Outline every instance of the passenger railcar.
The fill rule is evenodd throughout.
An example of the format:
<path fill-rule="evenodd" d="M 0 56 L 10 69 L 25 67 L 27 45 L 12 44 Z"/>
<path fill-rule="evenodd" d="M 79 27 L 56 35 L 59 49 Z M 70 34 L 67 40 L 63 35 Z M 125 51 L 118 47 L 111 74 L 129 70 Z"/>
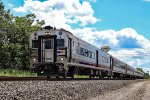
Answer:
<path fill-rule="evenodd" d="M 57 29 L 50 27 L 46 28 L 32 33 L 29 39 L 30 43 L 30 67 L 34 69 L 37 73 L 40 77 L 40 75 L 49 77 L 52 76 L 59 77 L 61 76 L 65 78 L 69 76 L 73 78 L 74 74 L 85 75 L 89 75 L 89 77 L 93 77 L 97 76 L 100 77 L 131 77 L 135 76 L 143 77 L 143 76 L 140 71 L 136 70 L 134 73 L 134 69 L 130 66 L 116 58 L 96 47 L 82 40 L 75 36 L 70 32 L 63 29 Z"/>
<path fill-rule="evenodd" d="M 113 65 L 112 63 L 113 68 L 112 72 L 113 70 L 113 77 L 126 77 L 127 71 L 126 69 L 127 65 L 127 64 L 114 57 L 112 57 Z"/>

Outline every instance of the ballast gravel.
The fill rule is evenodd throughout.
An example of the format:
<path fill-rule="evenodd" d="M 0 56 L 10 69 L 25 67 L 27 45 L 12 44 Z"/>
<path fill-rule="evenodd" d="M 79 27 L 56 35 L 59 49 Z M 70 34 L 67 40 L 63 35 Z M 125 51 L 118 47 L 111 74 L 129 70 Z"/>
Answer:
<path fill-rule="evenodd" d="M 85 100 L 90 98 L 95 97 L 101 94 L 106 93 L 112 90 L 118 89 L 128 84 L 135 82 L 137 82 L 137 80 L 89 80 L 87 81 L 0 81 L 0 99 L 3 100 Z"/>

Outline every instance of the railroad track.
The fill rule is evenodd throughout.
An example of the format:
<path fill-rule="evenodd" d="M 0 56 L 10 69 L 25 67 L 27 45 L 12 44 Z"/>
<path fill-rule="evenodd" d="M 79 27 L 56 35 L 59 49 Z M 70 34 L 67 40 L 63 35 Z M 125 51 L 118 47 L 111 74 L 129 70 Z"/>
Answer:
<path fill-rule="evenodd" d="M 133 79 L 129 79 L 115 78 L 64 78 L 66 79 L 62 78 L 57 79 L 59 78 L 53 78 L 39 77 L 0 77 L 0 81 L 75 81 L 90 80 L 135 80 Z"/>

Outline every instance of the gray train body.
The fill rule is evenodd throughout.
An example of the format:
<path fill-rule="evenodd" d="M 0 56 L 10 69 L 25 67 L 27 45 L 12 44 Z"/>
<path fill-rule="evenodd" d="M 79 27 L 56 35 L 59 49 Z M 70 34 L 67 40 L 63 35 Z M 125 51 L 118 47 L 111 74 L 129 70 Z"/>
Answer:
<path fill-rule="evenodd" d="M 40 30 L 32 33 L 29 39 L 30 43 L 30 67 L 34 69 L 34 71 L 36 71 L 38 75 L 47 76 L 52 76 L 59 77 L 61 76 L 65 78 L 65 77 L 69 76 L 74 77 L 75 74 L 84 75 L 89 75 L 89 77 L 93 77 L 97 76 L 102 77 L 121 77 L 126 78 L 124 77 L 133 78 L 143 78 L 144 74 L 144 73 L 132 67 L 116 58 L 96 47 L 82 40 L 75 36 L 71 33 L 63 29 L 57 30 L 59 29 L 43 29 L 45 30 Z"/>

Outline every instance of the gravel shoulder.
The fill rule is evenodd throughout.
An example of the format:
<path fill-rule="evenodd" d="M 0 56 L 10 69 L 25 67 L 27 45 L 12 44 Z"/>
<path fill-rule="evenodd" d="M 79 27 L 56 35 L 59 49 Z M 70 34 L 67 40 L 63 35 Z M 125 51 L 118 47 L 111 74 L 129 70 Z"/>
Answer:
<path fill-rule="evenodd" d="M 122 88 L 112 91 L 108 92 L 104 94 L 102 94 L 98 96 L 91 99 L 89 100 L 150 100 L 150 81 L 140 81 L 142 82 L 138 82 L 125 86 Z"/>
<path fill-rule="evenodd" d="M 100 100 L 101 96 L 99 95 L 102 95 L 102 97 L 104 100 L 106 96 L 101 94 L 107 94 L 111 93 L 112 89 L 114 91 L 117 91 L 117 89 L 122 89 L 123 86 L 127 91 L 129 89 L 124 87 L 124 86 L 128 86 L 129 84 L 134 83 L 139 84 L 137 85 L 135 85 L 134 90 L 138 90 L 137 87 L 140 86 L 147 84 L 142 82 L 137 82 L 140 80 L 89 80 L 87 81 L 0 81 L 0 96 L 1 100 L 87 100 L 87 99 L 91 100 L 91 98 L 94 100 Z M 119 91 L 124 92 L 123 90 L 119 90 Z M 145 95 L 145 98 L 147 98 L 147 95 Z M 118 95 L 117 92 L 116 93 L 116 95 Z M 131 86 L 128 87 L 132 87 L 132 84 Z M 148 89 L 147 91 L 149 91 Z M 111 100 L 113 100 L 112 98 Z M 131 92 L 132 94 L 132 91 Z"/>

